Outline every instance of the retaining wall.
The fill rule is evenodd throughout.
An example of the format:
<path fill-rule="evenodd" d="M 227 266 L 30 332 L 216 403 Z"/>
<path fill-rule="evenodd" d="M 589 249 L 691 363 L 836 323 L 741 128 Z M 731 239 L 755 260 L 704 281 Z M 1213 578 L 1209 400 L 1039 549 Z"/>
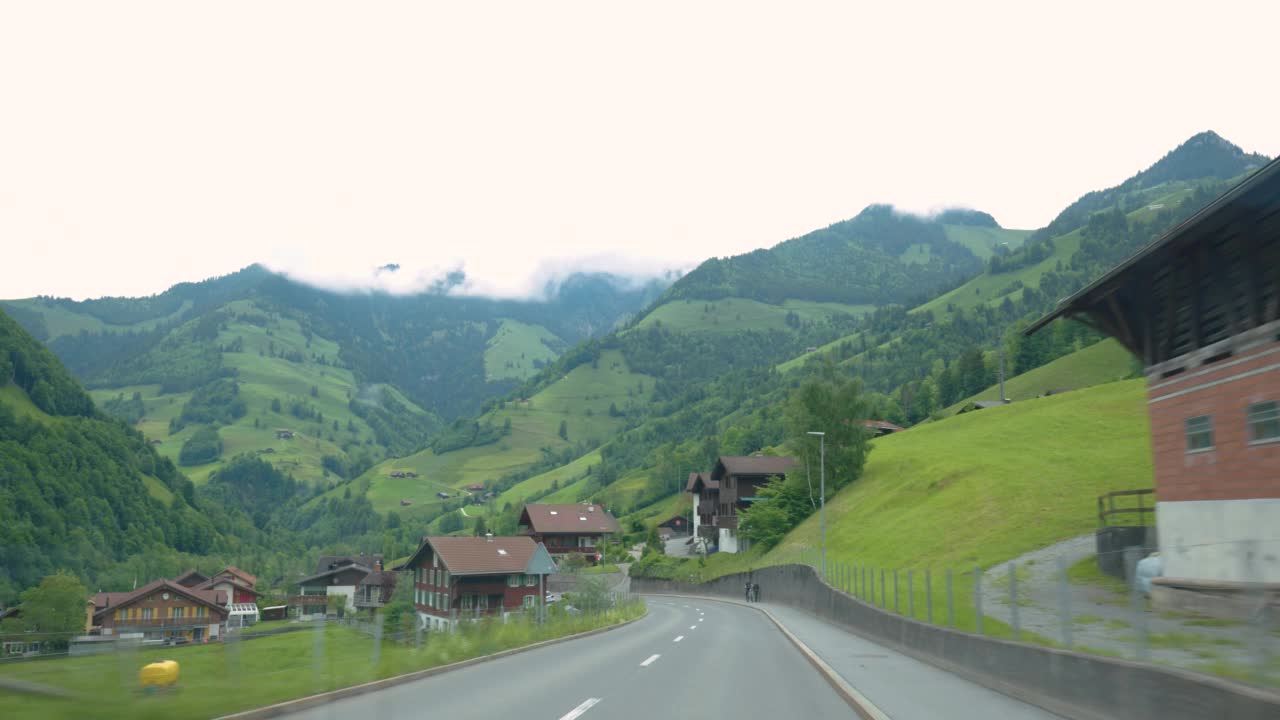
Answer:
<path fill-rule="evenodd" d="M 1072 719 L 1160 718 L 1164 720 L 1215 718 L 1259 720 L 1280 718 L 1280 693 L 1172 668 L 992 638 L 928 624 L 882 610 L 826 585 L 809 566 L 787 565 L 755 570 L 750 577 L 761 586 L 761 600 L 804 610 L 855 633 L 983 685 Z M 633 593 L 675 593 L 742 598 L 747 574 L 735 574 L 697 585 L 672 581 L 632 578 Z"/>

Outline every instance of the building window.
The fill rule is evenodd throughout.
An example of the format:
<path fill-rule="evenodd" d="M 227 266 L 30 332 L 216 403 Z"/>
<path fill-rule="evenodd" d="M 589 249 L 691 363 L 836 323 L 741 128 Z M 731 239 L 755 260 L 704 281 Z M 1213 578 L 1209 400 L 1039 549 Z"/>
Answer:
<path fill-rule="evenodd" d="M 507 575 L 507 583 L 508 587 L 520 587 L 520 580 L 521 576 L 517 574 Z"/>
<path fill-rule="evenodd" d="M 462 595 L 460 599 L 460 608 L 463 610 L 469 610 L 473 609 L 474 605 L 475 596 L 471 595 Z"/>
<path fill-rule="evenodd" d="M 1204 415 L 1186 419 L 1185 427 L 1187 442 L 1187 452 L 1210 450 L 1214 448 L 1212 421 L 1212 417 L 1208 415 Z"/>
<path fill-rule="evenodd" d="M 523 608 L 528 609 L 534 607 L 536 602 L 536 596 L 532 595 L 525 595 L 522 600 L 522 604 Z"/>
<path fill-rule="evenodd" d="M 583 548 L 592 547 L 594 544 L 594 538 L 587 536 L 579 536 L 577 539 L 577 543 L 579 548 Z"/>
<path fill-rule="evenodd" d="M 141 619 L 145 620 L 149 620 L 153 619 L 153 608 L 141 608 Z"/>
<path fill-rule="evenodd" d="M 447 588 L 449 585 L 449 573 L 446 569 L 442 573 L 441 581 L 441 585 Z"/>
<path fill-rule="evenodd" d="M 195 617 L 202 618 L 206 616 L 206 608 L 203 606 L 198 606 L 195 610 Z"/>
<path fill-rule="evenodd" d="M 525 586 L 536 586 L 538 583 L 538 577 L 535 575 L 525 575 Z"/>
<path fill-rule="evenodd" d="M 1251 442 L 1259 442 L 1280 439 L 1280 404 L 1274 401 L 1268 401 L 1250 405 L 1248 415 Z"/>
<path fill-rule="evenodd" d="M 185 607 L 172 607 L 172 617 L 175 619 L 183 619 L 185 616 Z"/>

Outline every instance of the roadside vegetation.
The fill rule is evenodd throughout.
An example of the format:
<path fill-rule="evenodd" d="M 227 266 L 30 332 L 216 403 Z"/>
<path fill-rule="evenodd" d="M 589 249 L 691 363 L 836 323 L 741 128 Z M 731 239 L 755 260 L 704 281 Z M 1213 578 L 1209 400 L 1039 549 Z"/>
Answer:
<path fill-rule="evenodd" d="M 20 680 L 74 692 L 76 699 L 50 699 L 0 691 L 0 717 L 161 719 L 166 718 L 210 718 L 477 657 L 608 626 L 640 617 L 646 610 L 639 600 L 609 607 L 604 603 L 578 602 L 579 612 L 571 615 L 553 604 L 545 625 L 529 619 L 460 624 L 458 632 L 413 634 L 377 641 L 368 633 L 337 624 L 317 623 L 303 631 L 187 647 L 139 650 L 110 655 L 67 658 L 0 665 L 0 679 Z M 179 662 L 181 675 L 176 689 L 148 695 L 138 690 L 137 673 L 147 663 L 169 659 Z"/>

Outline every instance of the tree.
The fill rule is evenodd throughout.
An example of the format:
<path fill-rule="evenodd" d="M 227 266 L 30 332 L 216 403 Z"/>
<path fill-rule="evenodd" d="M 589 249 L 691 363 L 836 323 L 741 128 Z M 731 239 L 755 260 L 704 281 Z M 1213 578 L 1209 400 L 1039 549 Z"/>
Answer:
<path fill-rule="evenodd" d="M 562 440 L 568 440 L 567 420 L 562 419 L 559 426 L 558 434 Z"/>
<path fill-rule="evenodd" d="M 482 516 L 477 518 L 474 527 L 474 536 L 484 536 L 488 532 L 485 519 Z"/>
<path fill-rule="evenodd" d="M 23 631 L 71 635 L 83 632 L 85 623 L 85 605 L 89 593 L 76 577 L 64 571 L 60 571 L 53 575 L 47 576 L 38 585 L 21 593 L 22 612 L 20 619 Z"/>
<path fill-rule="evenodd" d="M 860 477 L 870 450 L 869 434 L 860 422 L 869 417 L 869 406 L 862 394 L 860 381 L 839 374 L 829 362 L 819 376 L 807 379 L 790 395 L 785 412 L 785 420 L 790 446 L 817 469 L 822 442 L 808 432 L 825 432 L 826 489 L 828 497 Z"/>
<path fill-rule="evenodd" d="M 282 410 L 281 401 L 277 398 L 273 398 L 270 405 L 272 412 L 276 413 L 280 413 Z"/>
<path fill-rule="evenodd" d="M 460 512 L 449 512 L 441 518 L 439 528 L 442 533 L 449 534 L 462 530 L 464 526 Z"/>
<path fill-rule="evenodd" d="M 656 525 L 648 531 L 645 540 L 645 545 L 643 550 L 643 554 L 649 554 L 654 553 L 661 554 L 665 554 L 665 546 L 659 534 Z"/>

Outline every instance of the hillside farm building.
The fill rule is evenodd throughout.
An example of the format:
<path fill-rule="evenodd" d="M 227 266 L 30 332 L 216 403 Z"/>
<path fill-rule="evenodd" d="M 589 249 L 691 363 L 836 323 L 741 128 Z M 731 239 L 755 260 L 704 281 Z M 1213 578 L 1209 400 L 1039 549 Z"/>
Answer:
<path fill-rule="evenodd" d="M 1061 302 L 1056 310 L 1024 331 L 1032 334 L 1056 317 L 1071 317 L 1114 337 L 1142 361 L 1145 368 L 1154 458 L 1157 533 L 1164 574 L 1153 586 L 1152 599 L 1165 606 L 1202 606 L 1211 593 L 1229 602 L 1259 580 L 1280 591 L 1280 162 L 1274 161 L 1089 286 Z"/>

